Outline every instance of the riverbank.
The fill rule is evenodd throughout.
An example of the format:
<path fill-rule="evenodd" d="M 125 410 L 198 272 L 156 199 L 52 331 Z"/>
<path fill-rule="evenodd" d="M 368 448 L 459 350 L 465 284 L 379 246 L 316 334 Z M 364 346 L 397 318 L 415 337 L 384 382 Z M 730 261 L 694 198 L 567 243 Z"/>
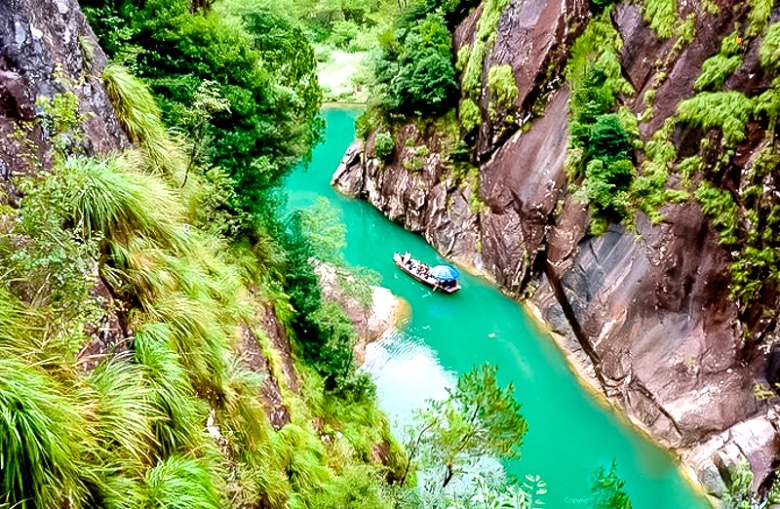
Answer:
<path fill-rule="evenodd" d="M 367 202 L 343 197 L 329 186 L 330 177 L 354 137 L 354 122 L 358 110 L 348 107 L 325 110 L 325 142 L 316 148 L 311 165 L 290 176 L 287 183 L 291 207 L 305 208 L 325 196 L 340 212 L 347 229 L 345 260 L 352 265 L 370 268 L 382 276 L 382 285 L 409 303 L 412 313 L 402 330 L 368 346 L 367 367 L 375 380 L 380 405 L 400 427 L 427 398 L 441 397 L 461 373 L 468 372 L 476 364 L 487 362 L 499 367 L 498 374 L 501 384 L 512 382 L 530 430 L 522 445 L 522 460 L 507 463 L 507 472 L 521 479 L 526 475 L 540 475 L 548 484 L 547 506 L 559 509 L 582 509 L 582 500 L 589 500 L 592 472 L 615 459 L 635 509 L 708 509 L 710 505 L 692 488 L 668 453 L 657 446 L 600 404 L 573 375 L 558 347 L 538 330 L 521 306 L 481 279 L 464 273 L 461 283 L 463 290 L 453 295 L 439 295 L 400 273 L 391 260 L 397 250 L 411 251 L 417 257 L 431 263 L 445 261 L 419 236 L 390 221 Z"/>

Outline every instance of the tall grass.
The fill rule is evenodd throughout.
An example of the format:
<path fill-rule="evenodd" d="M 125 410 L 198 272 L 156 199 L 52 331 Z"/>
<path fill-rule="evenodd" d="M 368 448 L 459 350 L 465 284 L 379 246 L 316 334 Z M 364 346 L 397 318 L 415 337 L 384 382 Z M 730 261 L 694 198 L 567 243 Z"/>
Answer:
<path fill-rule="evenodd" d="M 136 333 L 133 348 L 136 362 L 142 366 L 146 383 L 153 392 L 152 400 L 157 409 L 164 417 L 153 423 L 156 442 L 160 445 L 162 456 L 167 456 L 179 452 L 196 449 L 203 437 L 208 409 L 204 403 L 196 398 L 186 372 L 180 362 L 179 356 L 170 345 L 170 331 L 163 322 L 143 325 Z"/>
<path fill-rule="evenodd" d="M 144 507 L 148 509 L 221 509 L 221 504 L 218 492 L 208 471 L 199 460 L 177 456 L 172 456 L 156 464 L 154 468 L 150 469 L 146 476 L 146 484 L 147 488 Z"/>
<path fill-rule="evenodd" d="M 80 181 L 81 185 L 66 197 L 75 227 L 82 231 L 85 238 L 97 233 L 108 238 L 126 242 L 132 237 L 139 235 L 147 236 L 169 245 L 180 237 L 179 223 L 183 220 L 183 211 L 177 198 L 160 179 L 135 171 L 121 158 L 114 157 L 104 160 L 73 158 L 66 161 L 61 170 Z"/>
<path fill-rule="evenodd" d="M 138 366 L 123 360 L 114 358 L 101 363 L 86 379 L 88 385 L 95 395 L 95 404 L 91 410 L 95 413 L 96 423 L 94 430 L 97 439 L 106 453 L 127 458 L 132 466 L 141 468 L 151 462 L 151 452 L 158 447 L 153 430 L 154 425 L 162 419 L 163 415 L 154 405 L 153 392 L 143 384 L 142 370 Z"/>
<path fill-rule="evenodd" d="M 122 66 L 110 63 L 103 71 L 103 78 L 106 89 L 112 101 L 117 117 L 133 142 L 141 147 L 150 168 L 159 169 L 173 175 L 179 175 L 186 167 L 188 163 L 181 149 L 181 144 L 175 141 L 162 123 L 160 110 L 147 86 Z"/>
<path fill-rule="evenodd" d="M 35 366 L 27 364 L 13 357 L 2 357 L 0 361 L 0 501 L 21 509 L 60 507 L 68 496 L 80 500 L 86 490 L 80 477 L 80 463 L 83 445 L 90 441 L 86 433 L 87 424 L 74 399 L 69 397 L 63 386 Z"/>

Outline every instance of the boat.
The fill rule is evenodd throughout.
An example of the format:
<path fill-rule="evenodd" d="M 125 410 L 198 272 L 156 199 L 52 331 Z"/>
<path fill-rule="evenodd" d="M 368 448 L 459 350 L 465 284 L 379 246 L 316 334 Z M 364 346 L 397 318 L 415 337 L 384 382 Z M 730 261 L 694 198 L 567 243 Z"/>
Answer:
<path fill-rule="evenodd" d="M 457 269 L 449 265 L 438 265 L 431 267 L 411 257 L 410 252 L 405 254 L 395 253 L 393 259 L 398 268 L 418 281 L 431 287 L 435 290 L 445 293 L 451 294 L 461 289 L 457 279 L 460 275 Z"/>

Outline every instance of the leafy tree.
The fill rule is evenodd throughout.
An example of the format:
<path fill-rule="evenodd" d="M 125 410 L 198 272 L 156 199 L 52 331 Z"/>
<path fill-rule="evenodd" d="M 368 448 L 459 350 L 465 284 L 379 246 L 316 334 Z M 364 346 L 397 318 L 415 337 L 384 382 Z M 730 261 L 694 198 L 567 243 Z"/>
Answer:
<path fill-rule="evenodd" d="M 617 472 L 617 466 L 614 460 L 608 470 L 601 466 L 596 471 L 591 486 L 591 492 L 593 495 L 593 509 L 631 509 L 632 505 L 630 500 L 624 490 L 625 482 L 618 477 Z"/>
<path fill-rule="evenodd" d="M 387 97 L 386 108 L 403 113 L 436 113 L 448 109 L 457 94 L 457 88 L 451 48 L 451 35 L 443 17 L 438 14 L 429 14 L 424 18 L 415 22 L 407 28 L 399 30 L 396 34 L 383 42 L 383 53 L 376 65 L 375 71 L 378 83 L 384 86 Z"/>
<path fill-rule="evenodd" d="M 231 16 L 218 11 L 203 9 L 193 13 L 190 0 L 85 0 L 86 11 L 99 37 L 111 56 L 130 52 L 124 57 L 137 74 L 149 83 L 169 126 L 186 124 L 193 104 L 204 81 L 214 82 L 217 94 L 230 104 L 228 109 L 214 113 L 207 130 L 211 143 L 210 159 L 212 164 L 224 168 L 233 182 L 235 192 L 228 206 L 234 211 L 248 214 L 256 220 L 267 213 L 268 198 L 264 195 L 302 159 L 309 159 L 312 146 L 320 139 L 322 123 L 318 116 L 321 94 L 316 78 L 313 51 L 303 31 L 292 22 L 268 9 Z M 113 24 L 107 24 L 101 17 L 108 15 Z"/>
<path fill-rule="evenodd" d="M 513 398 L 514 387 L 511 383 L 505 388 L 499 387 L 496 378 L 497 367 L 485 364 L 478 368 L 474 367 L 470 372 L 461 375 L 455 389 L 448 390 L 449 396 L 441 401 L 430 401 L 428 408 L 415 414 L 414 422 L 407 430 L 407 441 L 408 463 L 399 484 L 405 483 L 413 463 L 441 476 L 440 484 L 443 489 L 458 475 L 481 458 L 486 456 L 504 459 L 518 458 L 520 445 L 527 430 L 527 423 L 520 413 L 520 404 Z"/>

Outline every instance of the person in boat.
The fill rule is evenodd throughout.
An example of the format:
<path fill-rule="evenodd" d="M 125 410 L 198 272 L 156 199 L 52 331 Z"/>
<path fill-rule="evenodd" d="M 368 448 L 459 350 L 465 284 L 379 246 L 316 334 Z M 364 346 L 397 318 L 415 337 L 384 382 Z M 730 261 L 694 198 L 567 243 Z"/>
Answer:
<path fill-rule="evenodd" d="M 407 252 L 403 255 L 402 260 L 403 265 L 407 265 L 410 266 L 412 262 L 411 261 L 411 256 L 409 252 Z"/>

